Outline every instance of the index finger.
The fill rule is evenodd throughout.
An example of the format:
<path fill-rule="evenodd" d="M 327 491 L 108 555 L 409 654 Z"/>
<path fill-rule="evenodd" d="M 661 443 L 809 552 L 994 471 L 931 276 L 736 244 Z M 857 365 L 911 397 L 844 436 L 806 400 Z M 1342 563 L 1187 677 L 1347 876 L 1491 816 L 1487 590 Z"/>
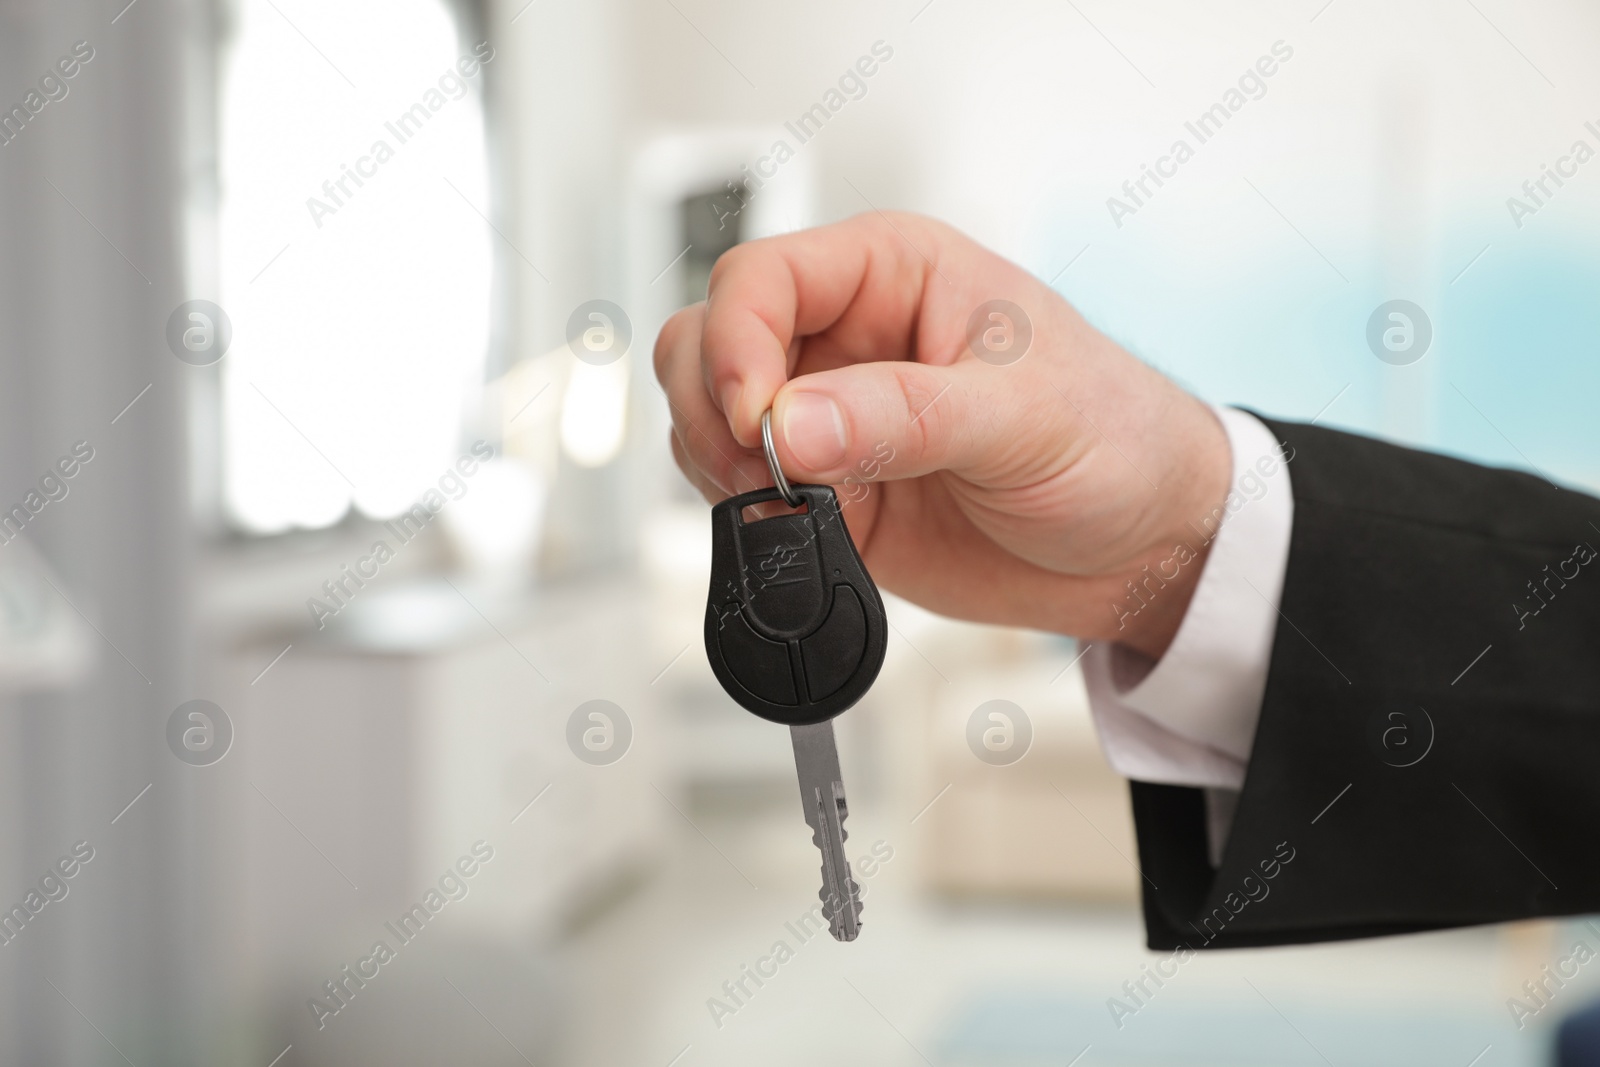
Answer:
<path fill-rule="evenodd" d="M 721 408 L 736 440 L 745 447 L 756 447 L 760 442 L 759 419 L 790 375 L 790 356 L 797 340 L 830 330 L 835 346 L 856 359 L 904 359 L 921 303 L 928 265 L 882 219 L 865 214 L 833 225 L 737 245 L 720 258 L 711 276 L 702 339 L 702 371 L 709 394 Z"/>

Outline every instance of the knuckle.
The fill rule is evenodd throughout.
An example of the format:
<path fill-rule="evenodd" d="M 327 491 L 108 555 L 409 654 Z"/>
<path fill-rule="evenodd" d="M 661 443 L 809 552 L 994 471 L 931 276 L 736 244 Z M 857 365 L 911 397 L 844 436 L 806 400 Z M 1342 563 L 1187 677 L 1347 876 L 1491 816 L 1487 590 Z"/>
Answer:
<path fill-rule="evenodd" d="M 896 365 L 894 376 L 898 387 L 899 401 L 903 407 L 902 424 L 904 445 L 912 454 L 927 460 L 933 458 L 939 436 L 940 418 L 935 401 L 938 395 L 936 384 L 926 376 L 917 364 Z"/>
<path fill-rule="evenodd" d="M 653 352 L 653 364 L 658 379 L 664 382 L 674 354 L 690 334 L 691 328 L 697 323 L 700 313 L 700 305 L 692 305 L 676 312 L 665 321 L 658 334 Z"/>
<path fill-rule="evenodd" d="M 737 271 L 757 251 L 748 244 L 738 244 L 720 254 L 711 269 L 708 285 L 708 292 L 714 292 L 730 271 Z"/>
<path fill-rule="evenodd" d="M 668 318 L 659 331 L 653 350 L 653 364 L 656 377 L 665 384 L 666 378 L 666 371 L 670 358 L 670 354 L 675 345 L 680 328 L 679 323 L 680 312 Z"/>

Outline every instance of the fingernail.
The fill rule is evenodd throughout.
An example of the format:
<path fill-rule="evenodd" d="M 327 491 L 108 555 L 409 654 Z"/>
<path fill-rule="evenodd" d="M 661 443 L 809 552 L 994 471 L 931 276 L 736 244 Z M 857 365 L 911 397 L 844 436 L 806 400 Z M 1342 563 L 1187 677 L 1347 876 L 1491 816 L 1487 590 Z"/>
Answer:
<path fill-rule="evenodd" d="M 809 392 L 797 392 L 787 396 L 782 421 L 783 438 L 789 450 L 802 465 L 817 471 L 833 469 L 843 461 L 847 445 L 845 426 L 841 410 L 831 397 Z"/>

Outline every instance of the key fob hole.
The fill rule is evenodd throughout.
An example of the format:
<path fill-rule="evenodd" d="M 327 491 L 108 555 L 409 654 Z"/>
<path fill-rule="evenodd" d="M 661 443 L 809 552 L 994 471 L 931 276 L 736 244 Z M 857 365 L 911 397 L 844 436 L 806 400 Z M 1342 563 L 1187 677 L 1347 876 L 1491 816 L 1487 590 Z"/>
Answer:
<path fill-rule="evenodd" d="M 802 501 L 800 508 L 790 508 L 782 499 L 745 506 L 740 511 L 740 521 L 742 525 L 776 517 L 809 514 L 809 502 Z"/>

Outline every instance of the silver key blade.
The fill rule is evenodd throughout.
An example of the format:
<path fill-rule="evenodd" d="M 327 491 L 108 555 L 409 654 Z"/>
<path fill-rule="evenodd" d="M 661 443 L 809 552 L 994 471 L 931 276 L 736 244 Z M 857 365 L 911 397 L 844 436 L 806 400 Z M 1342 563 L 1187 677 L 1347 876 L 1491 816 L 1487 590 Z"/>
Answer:
<path fill-rule="evenodd" d="M 860 932 L 862 906 L 857 884 L 853 878 L 844 850 L 847 833 L 843 827 L 848 814 L 832 720 L 790 728 L 806 822 L 813 829 L 813 840 L 821 853 L 823 884 L 819 895 L 833 938 L 842 941 L 853 941 Z"/>

